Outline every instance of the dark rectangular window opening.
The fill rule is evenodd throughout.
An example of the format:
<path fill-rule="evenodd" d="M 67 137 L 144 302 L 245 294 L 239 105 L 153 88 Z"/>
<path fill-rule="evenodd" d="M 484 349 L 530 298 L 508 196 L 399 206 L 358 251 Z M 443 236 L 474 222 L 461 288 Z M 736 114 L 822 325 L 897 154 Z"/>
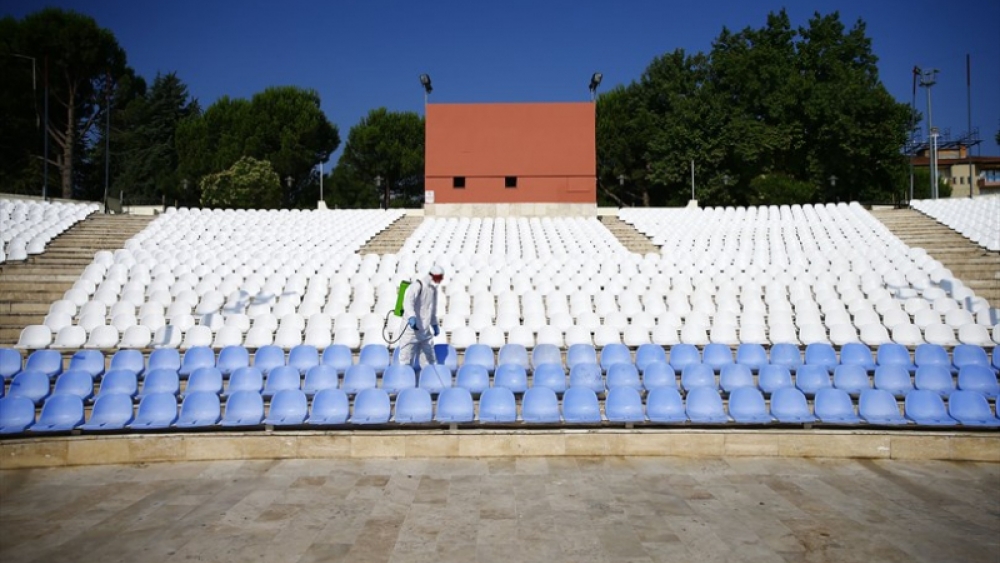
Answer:
<path fill-rule="evenodd" d="M 466 178 L 463 176 L 457 176 L 453 178 L 453 188 L 457 188 L 464 189 L 466 184 Z"/>
<path fill-rule="evenodd" d="M 517 188 L 517 176 L 505 176 L 505 188 Z"/>

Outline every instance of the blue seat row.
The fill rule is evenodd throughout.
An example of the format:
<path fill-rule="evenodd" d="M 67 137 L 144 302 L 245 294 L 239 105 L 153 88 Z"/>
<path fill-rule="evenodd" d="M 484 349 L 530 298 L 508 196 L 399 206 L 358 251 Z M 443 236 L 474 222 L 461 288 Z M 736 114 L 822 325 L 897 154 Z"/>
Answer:
<path fill-rule="evenodd" d="M 510 389 L 499 387 L 486 388 L 477 401 L 468 389 L 455 387 L 442 390 L 435 401 L 430 392 L 419 387 L 403 389 L 394 399 L 382 388 L 364 389 L 352 399 L 341 389 L 324 389 L 310 399 L 300 389 L 286 389 L 274 394 L 266 408 L 262 394 L 252 391 L 236 391 L 223 402 L 216 393 L 200 391 L 187 394 L 180 404 L 172 393 L 154 393 L 144 397 L 135 410 L 130 396 L 123 394 L 103 394 L 96 401 L 88 421 L 84 419 L 84 401 L 76 395 L 55 394 L 46 400 L 36 422 L 34 403 L 25 397 L 0 398 L 0 434 L 69 432 L 74 431 L 109 431 L 272 426 L 417 424 L 504 423 L 551 424 L 645 423 L 662 424 L 781 424 L 895 425 L 1000 427 L 1000 420 L 992 411 L 985 396 L 973 391 L 955 391 L 946 401 L 933 391 L 915 390 L 906 396 L 902 415 L 895 397 L 887 391 L 872 388 L 861 393 L 857 411 L 846 391 L 827 387 L 817 393 L 812 408 L 803 392 L 790 387 L 777 390 L 768 402 L 757 388 L 741 386 L 730 395 L 727 408 L 720 395 L 710 388 L 695 388 L 683 399 L 676 388 L 663 387 L 652 390 L 644 400 L 637 390 L 626 386 L 608 391 L 602 415 L 600 398 L 588 387 L 569 387 L 560 399 L 549 387 L 531 387 L 519 403 Z"/>

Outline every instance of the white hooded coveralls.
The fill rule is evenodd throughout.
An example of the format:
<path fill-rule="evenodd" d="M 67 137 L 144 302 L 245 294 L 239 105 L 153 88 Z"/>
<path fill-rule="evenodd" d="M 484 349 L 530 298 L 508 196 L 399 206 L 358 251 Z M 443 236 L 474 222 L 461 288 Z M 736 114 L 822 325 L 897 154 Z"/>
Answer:
<path fill-rule="evenodd" d="M 428 275 L 424 279 L 415 281 L 408 287 L 404 297 L 404 310 L 401 320 L 403 333 L 400 339 L 399 356 L 399 364 L 410 365 L 416 352 L 423 357 L 423 365 L 430 365 L 436 363 L 433 345 L 434 334 L 431 326 L 438 326 L 437 311 L 437 293 L 438 287 Z M 416 317 L 416 328 L 412 329 L 406 324 L 410 317 Z"/>

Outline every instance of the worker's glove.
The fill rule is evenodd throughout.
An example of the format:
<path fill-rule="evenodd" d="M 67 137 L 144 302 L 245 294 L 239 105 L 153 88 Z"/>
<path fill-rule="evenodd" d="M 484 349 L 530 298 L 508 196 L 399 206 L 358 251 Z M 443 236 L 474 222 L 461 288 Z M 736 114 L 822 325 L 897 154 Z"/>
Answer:
<path fill-rule="evenodd" d="M 415 317 L 411 316 L 407 321 L 407 324 L 410 328 L 415 330 L 417 326 L 417 321 Z"/>
<path fill-rule="evenodd" d="M 432 328 L 434 336 L 438 336 L 440 333 L 440 329 L 438 325 L 437 324 L 433 324 L 435 325 L 432 325 Z"/>

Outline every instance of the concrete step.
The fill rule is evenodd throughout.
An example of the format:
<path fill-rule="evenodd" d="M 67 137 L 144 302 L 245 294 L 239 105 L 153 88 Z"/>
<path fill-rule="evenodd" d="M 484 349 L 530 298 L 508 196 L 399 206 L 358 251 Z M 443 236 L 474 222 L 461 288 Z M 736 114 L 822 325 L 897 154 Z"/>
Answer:
<path fill-rule="evenodd" d="M 365 255 L 370 254 L 388 254 L 397 253 L 416 229 L 423 221 L 423 216 L 416 216 L 404 215 L 370 240 L 359 250 L 359 254 Z"/>
<path fill-rule="evenodd" d="M 870 211 L 878 219 L 908 246 L 923 248 L 931 256 L 940 262 L 968 287 L 987 300 L 992 307 L 1000 307 L 1000 253 L 990 252 L 930 217 L 914 209 L 883 209 Z"/>
<path fill-rule="evenodd" d="M 621 243 L 629 251 L 641 254 L 651 253 L 659 253 L 660 248 L 652 243 L 648 237 L 636 230 L 633 225 L 626 223 L 616 216 L 601 216 L 600 221 Z"/>

